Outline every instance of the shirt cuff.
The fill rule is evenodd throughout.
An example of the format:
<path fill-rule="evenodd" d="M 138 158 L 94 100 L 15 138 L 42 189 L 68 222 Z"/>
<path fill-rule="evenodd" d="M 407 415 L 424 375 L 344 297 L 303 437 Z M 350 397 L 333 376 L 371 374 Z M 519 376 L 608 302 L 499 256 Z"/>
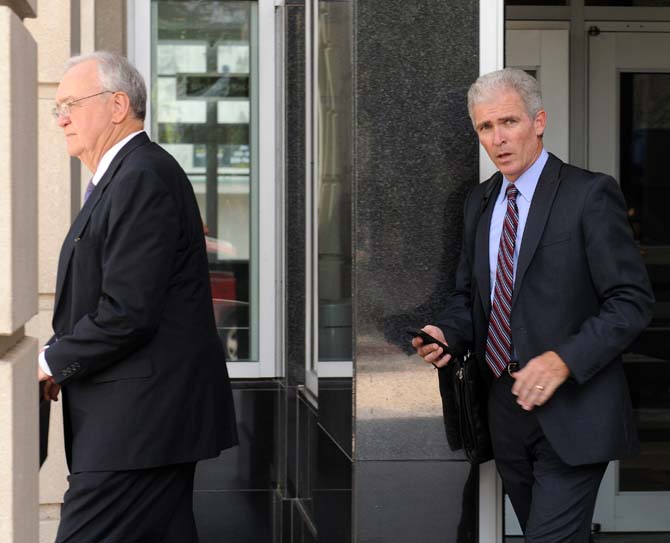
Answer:
<path fill-rule="evenodd" d="M 54 376 L 48 365 L 46 360 L 45 353 L 47 348 L 48 350 L 48 346 L 45 346 L 44 350 L 39 354 L 38 363 L 43 372 L 50 376 Z"/>

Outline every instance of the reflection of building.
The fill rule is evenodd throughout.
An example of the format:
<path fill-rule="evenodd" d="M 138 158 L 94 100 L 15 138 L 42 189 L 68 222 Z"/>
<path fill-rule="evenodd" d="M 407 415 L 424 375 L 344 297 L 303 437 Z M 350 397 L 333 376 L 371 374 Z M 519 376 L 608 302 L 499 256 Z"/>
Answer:
<path fill-rule="evenodd" d="M 486 174 L 465 110 L 465 91 L 481 70 L 493 70 L 502 62 L 503 2 L 456 0 L 430 3 L 296 0 L 229 1 L 223 0 L 15 0 L 0 8 L 4 82 L 0 94 L 6 138 L 0 141 L 0 248 L 0 392 L 0 427 L 11 447 L 0 447 L 1 511 L 10 511 L 16 527 L 11 537 L 0 514 L 0 541 L 36 542 L 35 434 L 26 432 L 36 413 L 31 391 L 37 342 L 23 335 L 47 339 L 58 249 L 90 174 L 66 157 L 60 134 L 48 114 L 63 63 L 71 53 L 104 48 L 128 53 L 152 86 L 148 131 L 181 162 L 192 182 L 207 230 L 214 310 L 234 375 L 242 445 L 217 460 L 200 464 L 195 501 L 203 541 L 384 541 L 475 541 L 477 526 L 482 543 L 501 542 L 502 495 L 489 465 L 477 477 L 460 455 L 447 449 L 435 375 L 414 357 L 406 357 L 405 327 L 422 324 L 439 309 L 453 277 L 459 243 L 461 203 L 469 187 Z M 595 146 L 613 136 L 619 146 L 618 112 L 600 113 L 591 126 L 587 112 L 618 102 L 603 90 L 596 99 L 583 93 L 601 83 L 588 55 L 599 54 L 610 60 L 647 42 L 652 36 L 616 30 L 637 20 L 670 21 L 669 7 L 597 7 L 627 2 L 549 1 L 507 3 L 507 62 L 535 72 L 543 85 L 552 130 L 545 138 L 550 149 L 575 162 L 605 169 L 618 153 Z M 50 540 L 64 486 L 59 409 L 53 406 L 50 455 L 40 475 L 42 541 Z M 647 365 L 630 365 L 642 404 L 657 401 L 667 371 L 661 362 L 643 357 Z M 612 485 L 607 499 L 643 522 L 655 522 L 633 493 L 621 493 Z M 623 483 L 634 489 L 640 473 L 650 490 L 668 489 L 662 472 L 646 472 L 639 463 L 622 470 Z M 626 90 L 630 104 L 666 104 L 664 83 L 653 83 L 642 94 Z M 656 26 L 652 40 L 641 71 L 662 72 L 653 51 L 668 51 Z M 640 413 L 654 435 L 662 433 L 668 412 L 655 405 Z M 639 224 L 659 225 L 658 198 L 636 205 Z M 651 269 L 661 283 L 667 276 L 665 247 L 650 249 Z M 632 132 L 632 166 L 640 166 L 640 146 L 652 133 Z M 667 333 L 661 325 L 639 351 L 665 344 Z M 654 449 L 646 460 L 665 458 L 667 441 L 650 439 Z M 665 175 L 645 178 L 662 195 Z M 592 21 L 599 21 L 602 33 L 584 38 Z M 664 114 L 646 112 L 664 130 Z"/>

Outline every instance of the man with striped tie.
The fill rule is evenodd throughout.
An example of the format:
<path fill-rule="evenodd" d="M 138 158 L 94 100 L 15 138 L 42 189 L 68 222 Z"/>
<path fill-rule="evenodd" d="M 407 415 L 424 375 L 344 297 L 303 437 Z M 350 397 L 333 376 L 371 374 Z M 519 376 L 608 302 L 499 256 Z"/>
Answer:
<path fill-rule="evenodd" d="M 597 491 L 609 461 L 637 453 L 639 447 L 621 354 L 650 322 L 654 300 L 647 274 L 629 226 L 623 196 L 614 178 L 567 165 L 542 147 L 546 118 L 537 81 L 525 72 L 509 68 L 481 76 L 468 91 L 468 109 L 479 141 L 500 171 L 472 190 L 465 202 L 463 244 L 454 287 L 443 313 L 425 331 L 459 351 L 472 350 L 491 384 L 488 401 L 489 423 L 496 464 L 528 543 L 588 543 Z M 419 337 L 412 342 L 425 361 L 443 367 L 451 359 L 436 344 L 424 345 Z"/>

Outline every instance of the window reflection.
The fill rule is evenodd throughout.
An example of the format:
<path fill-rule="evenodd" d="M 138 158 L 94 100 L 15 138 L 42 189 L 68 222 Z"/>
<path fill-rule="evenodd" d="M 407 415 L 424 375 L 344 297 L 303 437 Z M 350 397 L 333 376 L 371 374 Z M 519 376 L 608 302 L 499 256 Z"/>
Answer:
<path fill-rule="evenodd" d="M 192 183 L 203 221 L 210 270 L 213 304 L 217 326 L 229 360 L 257 360 L 256 322 L 257 276 L 257 211 L 255 205 L 256 179 L 253 113 L 254 62 L 252 40 L 253 21 L 257 7 L 255 2 L 187 1 L 152 0 L 152 137 L 178 160 Z"/>
<path fill-rule="evenodd" d="M 317 91 L 318 117 L 317 179 L 318 187 L 318 312 L 319 331 L 318 361 L 348 361 L 352 360 L 351 299 L 351 166 L 352 157 L 351 48 L 351 2 L 333 1 L 320 1 L 318 5 L 318 87 Z"/>

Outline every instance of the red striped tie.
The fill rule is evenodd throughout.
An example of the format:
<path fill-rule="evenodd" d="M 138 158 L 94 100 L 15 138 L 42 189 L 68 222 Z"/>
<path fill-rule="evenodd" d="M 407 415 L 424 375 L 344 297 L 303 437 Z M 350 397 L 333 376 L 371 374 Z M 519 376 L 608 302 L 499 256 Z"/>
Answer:
<path fill-rule="evenodd" d="M 519 216 L 516 199 L 519 190 L 512 183 L 506 188 L 507 207 L 502 230 L 498 254 L 494 295 L 489 323 L 486 347 L 486 361 L 497 378 L 503 373 L 511 360 L 512 348 L 511 326 L 510 322 L 513 285 L 513 273 L 514 253 Z"/>

